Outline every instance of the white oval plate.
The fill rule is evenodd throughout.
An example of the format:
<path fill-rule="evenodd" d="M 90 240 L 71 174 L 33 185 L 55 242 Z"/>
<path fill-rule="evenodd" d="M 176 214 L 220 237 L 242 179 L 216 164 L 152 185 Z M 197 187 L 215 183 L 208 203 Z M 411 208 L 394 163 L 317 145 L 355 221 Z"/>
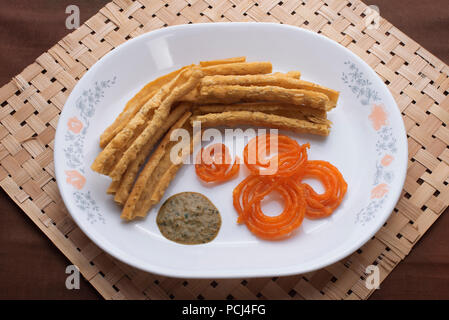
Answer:
<path fill-rule="evenodd" d="M 407 153 L 406 135 L 401 116 L 394 99 L 382 81 L 368 65 L 344 47 L 320 35 L 293 26 L 259 23 L 218 23 L 175 26 L 154 31 L 127 42 L 108 54 L 94 65 L 82 78 L 73 90 L 65 105 L 57 127 L 54 156 L 57 181 L 64 202 L 76 223 L 99 247 L 120 260 L 145 271 L 176 277 L 197 278 L 219 278 L 276 276 L 303 273 L 324 267 L 341 259 L 358 249 L 376 233 L 392 212 L 401 192 L 406 175 Z M 90 166 L 99 152 L 99 136 L 121 111 L 128 100 L 150 80 L 188 64 L 236 56 L 247 56 L 248 61 L 272 61 L 275 71 L 300 70 L 302 78 L 341 91 L 338 107 L 329 113 L 329 119 L 334 123 L 328 138 L 287 133 L 302 143 L 311 142 L 309 158 L 327 160 L 339 168 L 348 183 L 348 191 L 342 204 L 331 217 L 316 221 L 305 220 L 298 232 L 288 239 L 274 242 L 261 240 L 252 235 L 245 226 L 236 224 L 236 213 L 232 205 L 232 190 L 247 173 L 242 169 L 238 178 L 214 187 L 206 187 L 197 180 L 192 165 L 184 165 L 172 182 L 160 204 L 151 210 L 146 219 L 129 223 L 121 222 L 120 209 L 105 192 L 111 179 L 91 171 Z M 222 217 L 222 226 L 217 237 L 208 244 L 188 246 L 169 241 L 161 235 L 155 221 L 159 207 L 167 197 L 182 191 L 195 191 L 206 195 L 218 208 Z"/>

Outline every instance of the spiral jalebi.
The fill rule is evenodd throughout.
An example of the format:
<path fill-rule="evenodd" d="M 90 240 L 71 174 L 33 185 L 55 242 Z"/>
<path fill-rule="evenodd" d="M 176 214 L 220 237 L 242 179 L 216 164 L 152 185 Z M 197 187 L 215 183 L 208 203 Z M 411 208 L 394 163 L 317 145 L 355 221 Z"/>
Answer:
<path fill-rule="evenodd" d="M 221 144 L 214 144 L 202 149 L 197 156 L 195 167 L 197 176 L 204 182 L 221 182 L 229 180 L 237 174 L 240 166 L 238 156 L 235 160 L 231 167 L 231 157 L 228 149 L 225 145 L 220 143 Z"/>

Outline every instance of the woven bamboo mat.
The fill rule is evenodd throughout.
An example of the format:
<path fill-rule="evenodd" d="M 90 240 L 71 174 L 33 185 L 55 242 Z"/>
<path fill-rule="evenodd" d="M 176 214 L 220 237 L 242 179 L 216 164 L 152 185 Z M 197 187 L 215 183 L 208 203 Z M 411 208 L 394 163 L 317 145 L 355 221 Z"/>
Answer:
<path fill-rule="evenodd" d="M 355 0 L 210 0 L 115 0 L 103 8 L 78 29 L 64 38 L 0 89 L 0 185 L 16 203 L 67 257 L 78 266 L 84 277 L 107 299 L 322 299 L 367 299 L 373 291 L 365 287 L 365 266 L 372 264 L 379 266 L 382 280 L 404 259 L 418 240 L 448 206 L 449 190 L 447 179 L 449 175 L 449 130 L 446 126 L 449 121 L 449 67 L 382 18 L 378 29 L 367 29 L 366 5 Z M 56 186 L 53 163 L 54 134 L 59 115 L 70 92 L 85 72 L 106 53 L 127 40 L 149 31 L 170 25 L 214 21 L 252 21 L 279 22 L 298 26 L 321 33 L 347 47 L 361 57 L 382 77 L 394 96 L 402 113 L 408 135 L 409 153 L 408 174 L 402 195 L 391 218 L 370 241 L 346 259 L 318 271 L 289 277 L 271 278 L 215 280 L 185 280 L 169 278 L 143 272 L 121 263 L 102 251 L 84 235 L 71 219 L 62 202 Z"/>

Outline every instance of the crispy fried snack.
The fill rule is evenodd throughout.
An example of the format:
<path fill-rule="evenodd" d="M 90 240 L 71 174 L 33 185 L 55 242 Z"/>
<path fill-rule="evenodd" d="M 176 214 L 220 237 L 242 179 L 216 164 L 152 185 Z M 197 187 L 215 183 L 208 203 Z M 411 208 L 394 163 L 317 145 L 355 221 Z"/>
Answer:
<path fill-rule="evenodd" d="M 174 88 L 171 95 L 168 96 L 166 100 L 162 102 L 160 106 L 156 110 L 153 117 L 144 129 L 140 134 L 123 154 L 114 168 L 108 175 L 114 180 L 120 179 L 130 163 L 135 159 L 144 146 L 150 143 L 154 145 L 157 141 L 153 139 L 157 131 L 163 124 L 166 120 L 169 114 L 172 104 L 176 102 L 181 97 L 194 88 L 202 76 L 201 70 L 197 69 L 192 75 L 189 81 L 187 81 L 184 85 Z"/>
<path fill-rule="evenodd" d="M 201 67 L 206 67 L 214 65 L 218 65 L 232 63 L 237 63 L 244 62 L 246 61 L 246 57 L 242 56 L 244 57 L 235 57 L 224 59 L 216 60 L 204 61 L 200 61 L 200 63 L 199 63 Z"/>
<path fill-rule="evenodd" d="M 204 75 L 214 76 L 215 75 L 245 75 L 266 74 L 272 72 L 272 64 L 269 62 L 243 62 L 241 63 L 236 63 L 220 64 L 210 65 L 202 68 Z M 190 92 L 181 99 L 183 101 L 195 102 L 197 100 L 200 93 L 200 84 L 195 89 Z"/>
<path fill-rule="evenodd" d="M 147 212 L 151 207 L 159 202 L 162 198 L 166 190 L 171 182 L 175 177 L 178 171 L 184 163 L 175 164 L 170 161 L 167 153 L 162 159 L 161 164 L 166 158 L 166 162 L 170 164 L 163 174 L 160 178 L 155 185 L 153 193 L 150 198 L 149 205 L 148 209 L 138 212 L 137 216 L 141 217 L 145 217 Z M 192 153 L 194 149 L 194 144 L 201 139 L 199 135 L 195 136 L 190 143 L 189 153 L 182 155 L 183 160 Z M 189 130 L 193 129 L 189 125 Z M 159 171 L 162 172 L 163 170 Z"/>
<path fill-rule="evenodd" d="M 149 161 L 145 166 L 143 170 L 140 174 L 125 204 L 121 214 L 121 218 L 125 220 L 130 220 L 134 219 L 136 215 L 142 216 L 143 212 L 144 203 L 148 201 L 151 197 L 151 193 L 145 191 L 153 189 L 156 182 L 154 179 L 150 179 L 156 169 L 160 165 L 161 160 L 165 153 L 165 146 L 167 143 L 166 141 L 162 148 L 158 147 L 152 155 Z"/>
<path fill-rule="evenodd" d="M 191 117 L 191 124 L 194 121 L 201 121 L 202 127 L 228 126 L 245 125 L 263 126 L 292 131 L 298 133 L 309 133 L 323 136 L 327 136 L 329 133 L 329 128 L 327 124 L 314 123 L 306 120 L 294 119 L 281 116 L 259 112 L 241 111 L 229 111 L 231 112 L 213 113 Z"/>
<path fill-rule="evenodd" d="M 150 100 L 161 87 L 166 84 L 173 80 L 179 73 L 188 68 L 190 68 L 194 65 L 190 65 L 179 69 L 168 74 L 160 77 L 152 81 L 146 85 L 127 103 L 124 109 L 110 126 L 104 131 L 100 137 L 100 147 L 103 148 L 113 139 L 118 132 L 120 132 L 148 100 Z"/>
<path fill-rule="evenodd" d="M 151 151 L 153 147 L 152 143 L 148 143 L 137 156 L 137 157 L 129 166 L 121 178 L 116 189 L 114 201 L 120 205 L 124 205 L 130 193 L 140 168 L 144 163 Z M 190 106 L 188 103 L 182 103 L 171 112 L 167 119 L 157 131 L 153 139 L 157 141 L 177 122 L 184 124 L 189 116 L 190 118 L 190 113 L 187 112 Z M 111 184 L 110 188 L 117 183 L 114 180 Z"/>
<path fill-rule="evenodd" d="M 298 80 L 298 84 L 297 82 L 298 87 L 305 90 L 309 90 L 319 92 L 325 94 L 329 99 L 328 105 L 327 107 L 327 111 L 329 111 L 337 106 L 337 104 L 339 97 L 339 92 L 335 90 L 322 86 L 317 84 L 302 80 Z"/>
<path fill-rule="evenodd" d="M 260 75 L 243 75 L 225 76 L 223 75 L 207 76 L 203 78 L 200 84 L 201 87 L 208 86 L 229 85 L 252 86 L 275 86 L 290 89 L 298 89 L 317 92 L 326 95 L 328 98 L 328 104 L 326 108 L 328 111 L 336 106 L 340 92 L 312 83 L 297 79 L 287 74 L 278 74 Z M 294 76 L 294 73 L 290 74 Z"/>
<path fill-rule="evenodd" d="M 241 111 L 260 112 L 283 116 L 285 117 L 303 120 L 307 120 L 314 123 L 325 124 L 330 126 L 331 122 L 327 119 L 327 115 L 326 111 L 289 104 L 269 102 L 250 102 L 250 103 L 222 104 L 196 105 L 193 106 L 193 111 L 194 115 L 198 115 L 212 113 L 230 112 Z"/>
<path fill-rule="evenodd" d="M 115 195 L 120 185 L 120 181 L 112 181 L 109 186 L 106 192 L 106 193 L 111 195 Z"/>
<path fill-rule="evenodd" d="M 272 73 L 272 66 L 271 62 L 242 62 L 240 63 L 229 63 L 225 64 L 211 65 L 206 67 L 202 67 L 202 72 L 203 70 L 204 75 L 240 75 L 263 74 Z"/>
<path fill-rule="evenodd" d="M 188 94 L 182 98 L 182 101 L 196 102 L 197 101 L 200 94 L 200 89 L 202 85 L 211 85 L 212 80 L 208 80 L 208 84 L 201 83 L 193 90 Z M 301 75 L 302 74 L 298 71 L 293 71 L 285 73 L 278 72 L 271 74 L 265 76 L 278 78 L 281 77 L 287 77 L 292 78 L 298 80 Z M 234 74 L 232 75 L 219 73 L 223 71 L 218 68 L 216 68 L 215 72 L 219 72 L 217 74 L 213 75 L 206 76 L 205 78 L 212 78 L 215 76 L 220 76 L 233 78 L 233 76 L 239 77 L 239 74 Z M 262 74 L 258 74 L 250 75 L 255 77 L 260 76 L 264 76 L 264 74 L 260 73 Z M 245 77 L 245 75 L 240 75 L 240 77 Z M 228 70 L 224 70 L 225 73 Z"/>
<path fill-rule="evenodd" d="M 218 103 L 227 104 L 241 102 L 273 101 L 298 105 L 323 110 L 327 110 L 327 103 L 329 100 L 325 94 L 313 91 L 298 89 L 288 89 L 277 86 L 252 86 L 230 85 L 208 85 L 206 86 L 201 86 L 199 93 L 198 100 L 199 103 Z"/>
<path fill-rule="evenodd" d="M 159 201 L 170 181 L 174 178 L 175 174 L 182 164 L 173 164 L 170 158 L 170 150 L 179 142 L 175 141 L 170 141 L 170 137 L 174 129 L 182 127 L 192 132 L 191 126 L 186 121 L 183 116 L 164 137 L 160 144 L 152 155 L 139 176 L 124 206 L 121 217 L 126 220 L 131 220 L 137 217 L 145 217 L 150 207 Z"/>
<path fill-rule="evenodd" d="M 295 79 L 300 79 L 301 75 L 301 72 L 297 71 L 290 71 L 286 73 L 278 72 L 273 73 L 270 75 L 277 76 L 286 76 Z"/>
<path fill-rule="evenodd" d="M 293 78 L 300 79 L 301 75 L 301 72 L 299 71 L 290 71 L 286 73 L 286 75 Z"/>
<path fill-rule="evenodd" d="M 103 133 L 100 137 L 100 147 L 103 148 L 114 138 L 116 134 L 120 132 L 126 125 L 142 107 L 147 102 L 151 99 L 158 90 L 164 85 L 168 83 L 176 77 L 181 71 L 194 66 L 194 64 L 183 67 L 168 74 L 160 77 L 150 82 L 137 93 L 126 105 L 124 109 L 116 119 Z M 200 67 L 208 67 L 217 65 L 246 62 L 246 57 L 235 57 L 226 59 L 206 61 L 200 61 Z M 224 72 L 229 72 L 229 68 L 215 68 L 216 71 L 224 70 Z M 212 73 L 215 74 L 223 74 L 221 73 Z M 213 67 L 210 71 L 214 71 Z"/>
<path fill-rule="evenodd" d="M 154 134 L 156 130 L 167 117 L 170 111 L 172 104 L 196 86 L 203 74 L 199 68 L 198 67 L 188 68 L 179 73 L 172 81 L 162 87 L 136 114 L 126 125 L 111 141 L 101 153 L 97 157 L 91 167 L 95 171 L 102 174 L 108 175 L 115 180 L 120 180 L 121 176 L 126 169 L 129 163 L 135 159 L 138 153 Z M 110 173 L 114 170 L 114 174 Z"/>

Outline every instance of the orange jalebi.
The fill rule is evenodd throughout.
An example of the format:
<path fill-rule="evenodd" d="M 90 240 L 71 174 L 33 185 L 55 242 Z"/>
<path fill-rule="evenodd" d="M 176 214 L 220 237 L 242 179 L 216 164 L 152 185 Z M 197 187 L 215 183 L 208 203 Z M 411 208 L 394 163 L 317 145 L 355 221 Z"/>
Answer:
<path fill-rule="evenodd" d="M 284 135 L 278 135 L 264 134 L 251 139 L 245 147 L 243 152 L 244 162 L 253 175 L 274 175 L 278 177 L 288 177 L 299 173 L 307 160 L 307 150 L 310 146 L 308 143 L 300 146 L 296 141 Z"/>
<path fill-rule="evenodd" d="M 307 162 L 304 174 L 302 174 L 301 178 L 312 178 L 317 179 L 321 182 L 325 189 L 324 193 L 320 194 L 316 193 L 310 185 L 303 183 L 301 185 L 304 190 L 307 206 L 306 217 L 310 219 L 314 219 L 326 217 L 332 214 L 335 209 L 339 206 L 347 190 L 347 184 L 342 175 L 337 168 L 328 162 L 324 161 L 315 160 Z"/>
<path fill-rule="evenodd" d="M 256 235 L 262 238 L 272 240 L 286 237 L 301 225 L 305 214 L 306 206 L 303 194 L 303 189 L 291 179 L 276 179 L 260 176 L 250 175 L 239 184 L 233 191 L 233 200 L 234 206 L 239 215 L 238 223 L 245 223 L 249 230 Z M 263 213 L 261 207 L 261 201 L 269 194 L 276 190 L 282 197 L 286 206 L 280 215 L 274 216 L 268 216 Z"/>
<path fill-rule="evenodd" d="M 240 166 L 238 157 L 236 157 L 233 165 L 231 167 L 231 157 L 228 148 L 223 144 L 214 144 L 202 149 L 197 156 L 195 167 L 196 173 L 199 178 L 205 182 L 222 182 L 228 180 L 237 174 Z"/>

